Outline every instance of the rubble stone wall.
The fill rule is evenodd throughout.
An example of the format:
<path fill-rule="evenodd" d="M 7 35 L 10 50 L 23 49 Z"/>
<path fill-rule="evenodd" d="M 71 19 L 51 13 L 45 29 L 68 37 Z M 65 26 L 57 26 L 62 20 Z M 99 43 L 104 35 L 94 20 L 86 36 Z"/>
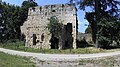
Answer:
<path fill-rule="evenodd" d="M 72 40 L 73 44 L 72 47 L 75 48 L 76 48 L 76 44 L 77 28 L 77 14 L 76 10 L 77 11 L 75 7 L 75 5 L 71 4 L 57 4 L 53 5 L 49 5 L 34 7 L 29 8 L 27 21 L 24 22 L 23 26 L 21 26 L 21 32 L 26 36 L 25 40 L 26 38 L 26 45 L 25 43 L 26 47 L 40 48 L 49 49 L 51 48 L 50 44 L 51 45 L 50 41 L 51 37 L 51 34 L 48 29 L 47 26 L 49 22 L 48 19 L 49 18 L 53 16 L 56 16 L 59 20 L 59 21 L 65 25 L 67 25 L 67 23 L 72 23 L 72 32 L 73 42 Z M 36 36 L 36 45 L 33 45 L 33 34 L 37 35 Z M 61 35 L 65 36 L 61 38 L 64 39 L 66 38 L 65 34 L 66 36 L 65 32 L 63 32 L 64 34 Z M 43 39 L 40 37 L 44 37 Z"/>

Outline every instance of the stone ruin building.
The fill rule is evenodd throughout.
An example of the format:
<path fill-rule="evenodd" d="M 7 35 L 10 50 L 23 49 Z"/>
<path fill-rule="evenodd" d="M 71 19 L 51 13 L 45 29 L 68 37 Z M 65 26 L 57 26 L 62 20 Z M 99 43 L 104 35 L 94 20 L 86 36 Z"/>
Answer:
<path fill-rule="evenodd" d="M 78 32 L 77 37 L 77 48 L 82 47 L 86 47 L 86 45 L 90 45 L 91 44 L 92 45 L 93 44 L 92 35 L 91 33 L 82 33 Z"/>
<path fill-rule="evenodd" d="M 76 48 L 76 44 L 77 32 L 77 28 L 78 30 L 77 25 L 78 25 L 77 22 L 77 10 L 74 4 L 58 4 L 54 5 L 48 5 L 36 7 L 33 7 L 29 8 L 28 14 L 28 18 L 27 19 L 24 23 L 22 27 L 21 25 L 21 31 L 23 35 L 24 33 L 26 42 L 25 45 L 27 47 L 48 49 L 55 49 L 72 48 Z M 53 38 L 51 33 L 50 33 L 48 28 L 47 27 L 48 23 L 49 24 L 48 18 L 52 17 L 55 16 L 60 20 L 64 22 L 62 22 L 64 26 L 64 28 L 63 26 L 61 37 L 59 37 L 53 36 Z M 51 40 L 52 38 L 52 42 Z"/>

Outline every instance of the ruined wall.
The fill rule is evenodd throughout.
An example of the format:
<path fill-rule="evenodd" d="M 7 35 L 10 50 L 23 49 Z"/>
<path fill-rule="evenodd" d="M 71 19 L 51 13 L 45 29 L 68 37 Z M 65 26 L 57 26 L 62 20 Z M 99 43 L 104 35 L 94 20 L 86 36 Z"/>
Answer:
<path fill-rule="evenodd" d="M 78 41 L 82 41 L 81 40 L 85 39 L 86 42 L 92 42 L 92 34 L 88 33 L 89 34 L 83 33 L 78 33 L 77 38 Z"/>
<path fill-rule="evenodd" d="M 77 14 L 76 10 L 75 5 L 67 4 L 57 4 L 55 5 L 48 5 L 36 7 L 33 7 L 29 9 L 28 17 L 26 23 L 25 21 L 22 27 L 21 25 L 21 32 L 26 36 L 25 40 L 26 38 L 26 47 L 44 48 L 48 48 L 47 49 L 51 48 L 50 45 L 51 45 L 50 41 L 51 37 L 51 35 L 47 27 L 48 23 L 49 23 L 48 18 L 53 17 L 51 16 L 55 16 L 65 25 L 67 25 L 67 23 L 72 23 L 72 29 L 73 45 L 72 44 L 73 48 L 76 48 L 76 41 L 77 25 Z M 36 36 L 36 45 L 33 45 L 33 34 L 37 35 Z M 62 39 L 65 39 L 66 35 L 66 33 L 61 34 L 63 35 Z"/>

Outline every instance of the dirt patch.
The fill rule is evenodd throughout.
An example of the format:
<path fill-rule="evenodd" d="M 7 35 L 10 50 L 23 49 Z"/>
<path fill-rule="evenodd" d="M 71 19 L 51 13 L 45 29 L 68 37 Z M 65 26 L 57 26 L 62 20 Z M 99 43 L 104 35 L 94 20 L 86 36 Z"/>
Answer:
<path fill-rule="evenodd" d="M 118 56 L 113 56 L 98 58 L 94 58 L 90 59 L 92 58 L 88 59 L 81 59 L 78 61 L 59 61 L 55 62 L 53 61 L 46 61 L 38 60 L 37 58 L 33 58 L 31 59 L 35 62 L 37 67 L 120 67 L 120 55 L 116 55 Z"/>

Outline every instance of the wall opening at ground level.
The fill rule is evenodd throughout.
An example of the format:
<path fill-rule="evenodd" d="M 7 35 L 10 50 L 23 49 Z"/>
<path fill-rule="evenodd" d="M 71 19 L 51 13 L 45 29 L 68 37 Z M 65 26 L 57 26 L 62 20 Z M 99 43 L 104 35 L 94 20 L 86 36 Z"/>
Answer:
<path fill-rule="evenodd" d="M 59 40 L 57 37 L 52 36 L 51 41 L 50 39 L 51 45 L 51 49 L 58 49 L 59 47 L 58 48 Z"/>
<path fill-rule="evenodd" d="M 33 45 L 36 45 L 36 38 L 37 38 L 35 33 L 34 35 L 33 33 Z"/>

